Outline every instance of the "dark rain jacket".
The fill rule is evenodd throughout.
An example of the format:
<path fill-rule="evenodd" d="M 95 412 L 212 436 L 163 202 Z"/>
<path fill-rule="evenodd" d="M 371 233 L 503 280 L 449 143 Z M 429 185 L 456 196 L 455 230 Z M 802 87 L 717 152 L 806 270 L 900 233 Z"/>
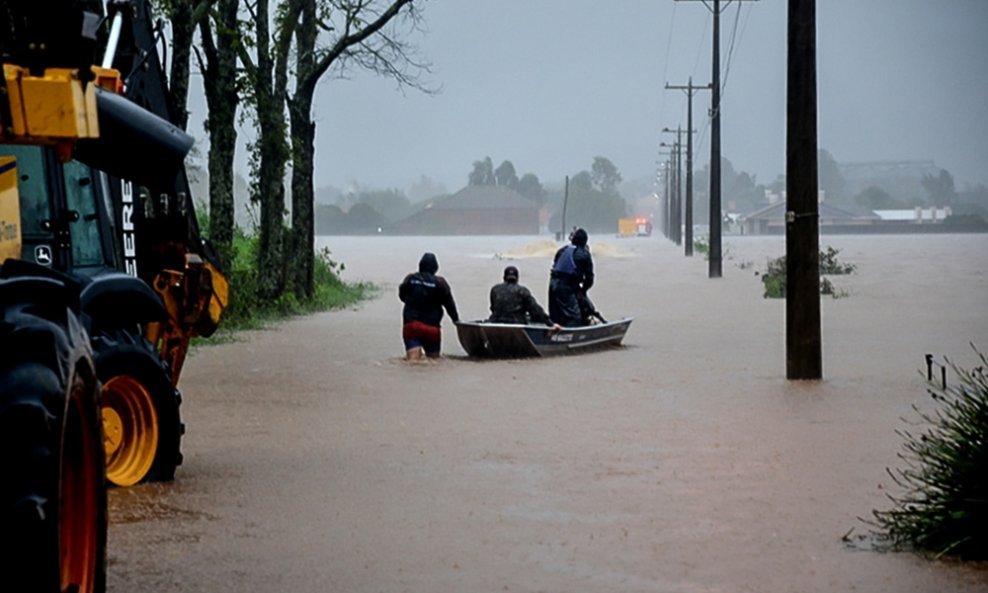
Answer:
<path fill-rule="evenodd" d="M 403 312 L 403 323 L 408 323 L 412 321 L 419 321 L 428 325 L 440 327 L 444 308 L 454 322 L 460 321 L 455 302 L 449 285 L 443 277 L 427 272 L 420 271 L 406 276 L 399 287 L 399 298 L 404 303 Z"/>
<path fill-rule="evenodd" d="M 515 282 L 503 282 L 492 287 L 490 293 L 490 306 L 491 314 L 489 321 L 499 323 L 510 323 L 521 324 L 538 323 L 552 325 L 549 317 L 535 299 L 526 287 Z"/>
<path fill-rule="evenodd" d="M 593 262 L 589 249 L 584 245 L 568 245 L 559 249 L 554 256 L 554 262 L 550 278 L 562 280 L 567 283 L 580 288 L 585 292 L 593 286 L 594 280 Z"/>
<path fill-rule="evenodd" d="M 562 247 L 556 252 L 549 285 L 549 313 L 552 321 L 566 327 L 574 327 L 589 323 L 587 309 L 585 305 L 586 293 L 594 284 L 593 260 L 586 245 L 585 234 L 580 245 L 573 244 Z"/>

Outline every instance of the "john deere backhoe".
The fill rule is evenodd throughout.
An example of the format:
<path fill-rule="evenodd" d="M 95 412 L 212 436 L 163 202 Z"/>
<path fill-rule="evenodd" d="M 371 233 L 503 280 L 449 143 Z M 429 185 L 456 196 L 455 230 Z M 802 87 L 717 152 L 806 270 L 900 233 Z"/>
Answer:
<path fill-rule="evenodd" d="M 214 332 L 226 301 L 227 284 L 208 245 L 200 238 L 184 163 L 193 139 L 170 123 L 166 97 L 167 90 L 147 0 L 50 0 L 0 1 L 0 56 L 5 77 L 0 83 L 0 512 L 0 591 L 94 593 L 105 586 L 106 482 L 126 487 L 142 481 L 171 479 L 181 461 L 181 399 L 177 385 L 191 336 Z"/>

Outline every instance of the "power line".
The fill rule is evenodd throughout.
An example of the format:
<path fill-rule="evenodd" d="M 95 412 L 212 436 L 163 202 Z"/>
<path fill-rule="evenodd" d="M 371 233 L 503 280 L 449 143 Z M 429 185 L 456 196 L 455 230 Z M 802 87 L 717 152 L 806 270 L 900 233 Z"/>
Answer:
<path fill-rule="evenodd" d="M 735 50 L 737 38 L 737 47 L 740 47 L 740 42 L 744 35 L 752 10 L 751 6 L 748 7 L 743 25 L 741 29 L 740 37 L 737 37 L 738 25 L 742 4 L 739 3 L 731 40 L 726 62 L 724 77 L 721 87 L 721 91 L 722 99 L 726 88 L 727 82 L 733 61 L 733 55 Z"/>
<path fill-rule="evenodd" d="M 722 7 L 721 0 L 712 0 L 712 6 L 705 0 L 701 0 L 713 16 L 712 40 L 713 38 L 712 58 L 711 95 L 711 143 L 710 172 L 709 239 L 708 274 L 709 278 L 720 278 L 722 274 L 722 257 L 721 240 L 722 232 L 721 205 L 721 181 L 720 106 L 721 102 L 720 59 L 720 36 L 719 21 L 720 13 L 728 7 L 733 0 L 726 0 Z"/>

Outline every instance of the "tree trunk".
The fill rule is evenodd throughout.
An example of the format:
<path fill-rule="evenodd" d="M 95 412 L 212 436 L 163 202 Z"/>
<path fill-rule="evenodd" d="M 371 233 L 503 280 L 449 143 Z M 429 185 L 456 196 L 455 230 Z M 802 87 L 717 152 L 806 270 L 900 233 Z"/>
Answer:
<path fill-rule="evenodd" d="M 292 189 L 291 269 L 294 291 L 300 299 L 311 297 L 314 290 L 313 270 L 314 266 L 314 188 L 313 183 L 314 161 L 314 142 L 315 124 L 310 117 L 312 97 L 302 98 L 296 95 L 290 105 L 290 114 L 293 158 L 293 165 L 291 185 Z"/>
<path fill-rule="evenodd" d="M 292 173 L 292 223 L 289 258 L 293 288 L 297 297 L 303 300 L 311 297 L 314 291 L 313 269 L 314 265 L 314 144 L 315 124 L 312 120 L 311 115 L 314 87 L 304 83 L 297 86 L 295 94 L 289 102 L 293 166 Z M 315 64 L 315 44 L 317 36 L 315 0 L 302 0 L 299 23 L 296 32 L 296 64 L 297 80 L 304 81 L 312 75 Z"/>
<path fill-rule="evenodd" d="M 235 125 L 239 97 L 236 86 L 237 68 L 237 46 L 240 42 L 239 33 L 234 26 L 239 8 L 239 0 L 218 0 L 214 25 L 207 18 L 200 22 L 200 32 L 207 62 L 203 67 L 203 80 L 209 115 L 205 123 L 210 140 L 208 159 L 210 205 L 209 232 L 210 240 L 217 249 L 223 265 L 229 269 L 233 253 L 234 210 L 234 175 L 233 170 L 237 136 Z M 216 31 L 214 42 L 212 28 Z"/>
<path fill-rule="evenodd" d="M 191 51 L 195 26 L 193 22 L 193 6 L 194 0 L 177 0 L 172 2 L 169 14 L 172 36 L 172 52 L 169 76 L 169 90 L 167 101 L 172 123 L 185 131 L 188 119 L 187 103 L 190 69 Z"/>
<path fill-rule="evenodd" d="M 267 0 L 258 0 L 256 5 L 257 25 L 257 63 L 255 83 L 257 118 L 259 133 L 257 144 L 258 163 L 256 191 L 260 206 L 259 251 L 259 296 L 266 299 L 274 299 L 281 295 L 285 287 L 284 226 L 284 175 L 288 155 L 285 145 L 284 106 L 285 76 L 281 68 L 281 58 L 276 63 L 272 54 Z"/>

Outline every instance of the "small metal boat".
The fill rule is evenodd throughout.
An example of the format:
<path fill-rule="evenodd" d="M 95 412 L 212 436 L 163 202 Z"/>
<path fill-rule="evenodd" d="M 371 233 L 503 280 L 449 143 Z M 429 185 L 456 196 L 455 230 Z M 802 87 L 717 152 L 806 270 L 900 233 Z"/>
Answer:
<path fill-rule="evenodd" d="M 459 341 L 469 356 L 484 358 L 523 358 L 556 355 L 619 345 L 634 318 L 624 318 L 616 321 L 576 327 L 568 327 L 555 330 L 544 325 L 531 325 L 496 323 L 481 321 L 462 321 L 456 324 Z"/>

